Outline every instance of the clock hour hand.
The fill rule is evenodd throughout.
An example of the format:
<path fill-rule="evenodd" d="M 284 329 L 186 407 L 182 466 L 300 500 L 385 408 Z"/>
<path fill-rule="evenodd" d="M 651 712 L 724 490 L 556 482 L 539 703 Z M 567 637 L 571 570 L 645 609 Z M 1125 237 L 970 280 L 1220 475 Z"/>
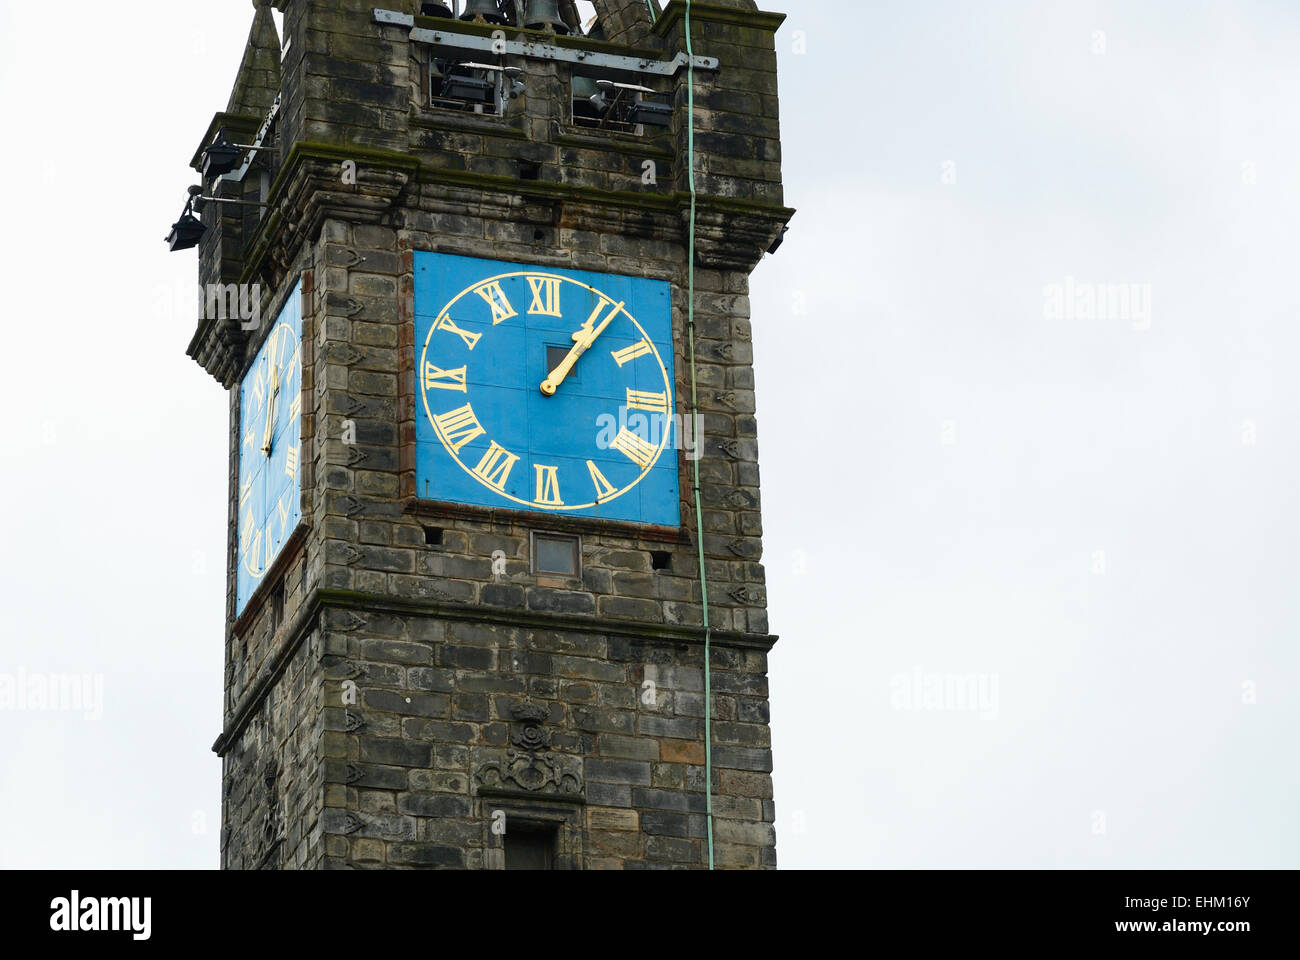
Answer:
<path fill-rule="evenodd" d="M 560 386 L 570 374 L 578 361 L 591 347 L 625 306 L 625 302 L 618 302 L 597 328 L 596 321 L 609 302 L 603 301 L 596 308 L 588 320 L 572 337 L 576 344 L 566 357 L 549 375 L 541 385 L 541 392 L 547 396 L 554 396 Z"/>

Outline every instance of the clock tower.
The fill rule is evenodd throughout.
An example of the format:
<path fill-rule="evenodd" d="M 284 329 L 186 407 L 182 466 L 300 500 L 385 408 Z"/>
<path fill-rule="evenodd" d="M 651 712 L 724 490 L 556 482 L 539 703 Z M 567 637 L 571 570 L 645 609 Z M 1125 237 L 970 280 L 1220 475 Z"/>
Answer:
<path fill-rule="evenodd" d="M 202 177 L 170 239 L 174 249 L 198 246 L 203 309 L 188 352 L 230 395 L 225 711 L 214 747 L 223 765 L 221 864 L 227 869 L 404 868 L 532 869 L 773 868 L 776 862 L 767 664 L 773 638 L 766 612 L 748 277 L 793 217 L 782 195 L 774 33 L 784 19 L 747 1 L 386 0 L 261 0 L 228 106 L 213 119 L 192 162 Z"/>

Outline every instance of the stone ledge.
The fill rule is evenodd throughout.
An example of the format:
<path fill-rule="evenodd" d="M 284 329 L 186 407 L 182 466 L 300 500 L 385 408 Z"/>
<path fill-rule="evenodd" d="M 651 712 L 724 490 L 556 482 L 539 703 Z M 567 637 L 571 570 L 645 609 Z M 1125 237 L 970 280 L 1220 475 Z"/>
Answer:
<path fill-rule="evenodd" d="M 704 1 L 691 3 L 691 20 L 728 23 L 740 26 L 763 29 L 776 32 L 787 18 L 787 14 L 754 10 L 745 10 Z M 685 21 L 686 5 L 682 0 L 671 0 L 654 26 L 654 33 L 664 38 L 679 22 Z"/>
<path fill-rule="evenodd" d="M 265 117 L 246 114 L 237 114 L 218 112 L 210 123 L 200 144 L 190 162 L 190 167 L 196 171 L 201 171 L 203 163 L 203 153 L 213 141 L 219 128 L 226 127 L 227 135 L 236 140 L 245 137 L 250 139 L 255 136 Z"/>
<path fill-rule="evenodd" d="M 703 628 L 657 624 L 622 624 L 603 621 L 597 616 L 574 616 L 533 612 L 513 612 L 470 605 L 398 598 L 352 591 L 327 590 L 318 587 L 313 589 L 284 633 L 278 649 L 265 662 L 257 677 L 231 714 L 231 718 L 212 746 L 212 750 L 220 756 L 248 724 L 323 611 L 330 609 L 374 611 L 466 622 L 482 622 L 554 631 L 577 631 L 638 639 L 704 645 L 705 639 Z M 712 631 L 709 638 L 715 646 L 770 652 L 779 640 L 778 636 Z"/>
<path fill-rule="evenodd" d="M 702 645 L 705 639 L 703 628 L 664 624 L 640 624 L 609 622 L 598 617 L 519 611 L 429 600 L 399 598 L 354 591 L 319 589 L 315 591 L 321 604 L 330 608 L 380 611 L 400 615 L 411 615 L 465 622 L 481 622 L 553 631 L 575 631 L 650 640 Z M 710 642 L 718 646 L 770 651 L 779 640 L 777 636 L 713 631 Z"/>
<path fill-rule="evenodd" d="M 500 508 L 479 507 L 463 504 L 408 498 L 404 509 L 406 513 L 420 517 L 470 520 L 512 527 L 524 527 L 582 534 L 609 535 L 657 543 L 688 544 L 692 542 L 688 530 L 683 526 L 673 527 L 651 526 L 594 518 L 550 516 Z"/>

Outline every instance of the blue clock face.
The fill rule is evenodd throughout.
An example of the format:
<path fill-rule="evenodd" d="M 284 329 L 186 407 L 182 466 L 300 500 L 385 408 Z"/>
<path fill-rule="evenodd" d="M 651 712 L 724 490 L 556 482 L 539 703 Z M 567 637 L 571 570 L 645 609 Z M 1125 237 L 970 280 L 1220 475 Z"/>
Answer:
<path fill-rule="evenodd" d="M 491 507 L 668 526 L 680 524 L 677 456 L 674 451 L 674 387 L 670 287 L 667 283 L 639 278 L 535 267 L 431 253 L 415 254 L 417 485 L 421 498 Z"/>
<path fill-rule="evenodd" d="M 300 486 L 302 377 L 301 338 L 302 331 L 301 282 L 291 294 L 242 383 L 240 412 L 237 615 L 243 610 L 301 520 Z"/>

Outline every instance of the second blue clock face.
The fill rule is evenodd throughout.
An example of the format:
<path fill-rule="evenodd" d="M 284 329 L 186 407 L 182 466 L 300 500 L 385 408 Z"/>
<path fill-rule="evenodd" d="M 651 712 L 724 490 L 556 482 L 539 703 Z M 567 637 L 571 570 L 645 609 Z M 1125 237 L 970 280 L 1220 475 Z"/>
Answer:
<path fill-rule="evenodd" d="M 301 336 L 302 332 L 301 283 L 291 293 L 241 386 L 240 401 L 237 614 L 241 613 L 301 520 L 300 484 L 302 379 Z"/>
<path fill-rule="evenodd" d="M 417 488 L 422 498 L 484 506 L 670 526 L 680 523 L 677 457 L 673 451 L 675 406 L 669 284 L 640 278 L 535 267 L 431 253 L 415 254 L 417 442 Z"/>

